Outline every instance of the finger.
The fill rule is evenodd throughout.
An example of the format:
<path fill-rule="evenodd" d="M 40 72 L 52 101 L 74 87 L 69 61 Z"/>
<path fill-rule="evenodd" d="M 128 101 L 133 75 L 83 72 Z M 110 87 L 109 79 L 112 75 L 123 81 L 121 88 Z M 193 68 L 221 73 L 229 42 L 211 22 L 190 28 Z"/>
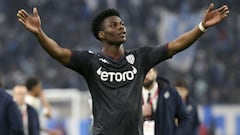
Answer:
<path fill-rule="evenodd" d="M 228 10 L 228 7 L 225 5 L 223 6 L 218 9 L 217 9 L 220 14 L 224 12 L 226 10 Z"/>
<path fill-rule="evenodd" d="M 19 17 L 18 21 L 25 26 L 25 22 L 21 19 Z"/>
<path fill-rule="evenodd" d="M 229 13 L 229 10 L 227 6 L 225 6 L 223 10 L 219 11 L 221 15 L 224 15 Z"/>
<path fill-rule="evenodd" d="M 223 15 L 227 15 L 231 12 L 229 10 L 225 10 L 222 14 Z"/>
<path fill-rule="evenodd" d="M 229 10 L 226 11 L 222 13 L 221 14 L 221 18 L 224 18 L 228 16 L 229 12 Z"/>
<path fill-rule="evenodd" d="M 38 11 L 36 7 L 33 8 L 33 13 L 35 17 L 38 16 Z"/>
<path fill-rule="evenodd" d="M 211 3 L 208 8 L 207 11 L 208 12 L 213 10 L 214 9 L 214 5 L 215 4 Z"/>
<path fill-rule="evenodd" d="M 20 11 L 19 10 L 17 14 L 18 18 L 20 18 L 24 20 L 26 19 L 26 16 Z"/>
<path fill-rule="evenodd" d="M 230 13 L 227 9 L 226 13 L 225 11 L 224 14 L 221 15 L 224 17 L 228 16 L 229 12 Z"/>
<path fill-rule="evenodd" d="M 224 12 L 227 13 L 225 12 L 229 13 L 229 10 L 227 6 L 224 8 Z"/>
<path fill-rule="evenodd" d="M 21 11 L 21 14 L 22 12 L 24 16 L 27 17 L 30 15 L 23 9 L 19 10 Z"/>

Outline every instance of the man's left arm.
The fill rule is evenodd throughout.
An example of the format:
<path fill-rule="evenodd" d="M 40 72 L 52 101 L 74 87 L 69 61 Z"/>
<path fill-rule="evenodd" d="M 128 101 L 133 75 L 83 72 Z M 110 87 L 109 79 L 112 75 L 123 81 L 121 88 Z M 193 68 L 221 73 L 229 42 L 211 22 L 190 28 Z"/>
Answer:
<path fill-rule="evenodd" d="M 214 10 L 214 5 L 212 2 L 206 11 L 205 11 L 202 22 L 196 27 L 192 29 L 192 30 L 181 35 L 173 41 L 169 42 L 168 47 L 168 51 L 171 56 L 181 51 L 182 51 L 190 46 L 205 32 L 207 28 L 214 26 L 219 23 L 226 18 L 229 13 L 229 10 L 227 6 L 225 5 L 219 8 L 215 9 Z"/>

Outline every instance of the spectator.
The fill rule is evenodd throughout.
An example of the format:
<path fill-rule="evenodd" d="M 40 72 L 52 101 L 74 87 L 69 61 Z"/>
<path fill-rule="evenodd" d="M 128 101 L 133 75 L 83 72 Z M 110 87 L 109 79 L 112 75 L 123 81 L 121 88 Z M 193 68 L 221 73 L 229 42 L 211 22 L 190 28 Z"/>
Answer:
<path fill-rule="evenodd" d="M 187 84 L 183 79 L 179 79 L 175 81 L 175 85 L 182 99 L 186 105 L 186 109 L 189 115 L 190 119 L 190 128 L 188 128 L 188 133 L 187 131 L 186 135 L 198 135 L 199 133 L 200 120 L 199 119 L 197 105 L 196 101 L 189 95 L 189 90 L 187 86 Z"/>
<path fill-rule="evenodd" d="M 25 100 L 24 100 L 27 94 L 27 88 L 23 85 L 18 85 L 13 88 L 13 97 L 16 103 L 17 103 L 22 115 L 24 130 L 25 135 L 40 135 L 40 126 L 39 117 L 37 111 L 31 106 L 25 103 Z"/>
<path fill-rule="evenodd" d="M 42 89 L 42 85 L 39 79 L 35 77 L 30 77 L 26 79 L 25 85 L 28 91 L 28 93 L 25 98 L 25 102 L 35 108 L 40 116 L 41 116 L 42 113 L 46 118 L 51 118 L 52 114 L 51 113 L 51 109 L 50 105 L 44 95 L 44 93 Z M 41 131 L 48 133 L 50 135 L 57 135 L 58 133 L 57 131 L 43 127 L 40 127 Z"/>
<path fill-rule="evenodd" d="M 2 86 L 1 75 L 0 77 L 0 133 L 3 135 L 24 135 L 22 119 L 21 114 L 18 107 L 15 102 L 14 102 L 12 98 L 6 91 L 1 88 Z"/>
<path fill-rule="evenodd" d="M 168 80 L 158 77 L 157 70 L 153 68 L 149 70 L 149 71 L 146 75 L 145 79 L 144 80 L 142 93 L 143 97 L 143 107 L 142 105 L 144 120 L 145 118 L 144 124 L 144 128 L 145 130 L 144 135 L 186 135 L 187 132 L 189 128 L 190 124 L 189 118 L 184 104 L 176 90 L 175 87 L 171 86 Z M 178 123 L 176 124 L 174 119 L 178 119 Z M 155 124 L 150 124 L 149 121 L 150 121 Z M 149 132 L 152 132 L 152 134 L 149 134 Z"/>

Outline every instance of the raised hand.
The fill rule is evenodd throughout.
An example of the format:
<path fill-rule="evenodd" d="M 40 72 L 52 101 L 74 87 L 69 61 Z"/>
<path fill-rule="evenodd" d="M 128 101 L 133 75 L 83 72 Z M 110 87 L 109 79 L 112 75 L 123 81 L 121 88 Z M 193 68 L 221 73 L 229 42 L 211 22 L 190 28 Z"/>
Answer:
<path fill-rule="evenodd" d="M 29 15 L 24 9 L 19 10 L 17 14 L 18 20 L 20 22 L 24 25 L 24 27 L 33 33 L 37 34 L 36 33 L 41 29 L 41 20 L 39 15 L 38 14 L 37 8 L 35 8 L 37 7 L 33 8 L 33 15 Z"/>
<path fill-rule="evenodd" d="M 202 23 L 204 28 L 207 28 L 215 25 L 222 21 L 224 18 L 228 16 L 229 12 L 228 6 L 227 5 L 223 5 L 223 6 L 214 10 L 214 5 L 215 4 L 211 3 L 207 10 L 205 12 Z"/>

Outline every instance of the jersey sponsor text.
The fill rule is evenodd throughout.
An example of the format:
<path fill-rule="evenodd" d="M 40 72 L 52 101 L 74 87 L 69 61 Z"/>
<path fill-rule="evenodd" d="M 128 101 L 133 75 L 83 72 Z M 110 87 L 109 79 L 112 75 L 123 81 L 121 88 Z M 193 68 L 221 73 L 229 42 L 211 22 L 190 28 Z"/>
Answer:
<path fill-rule="evenodd" d="M 121 72 L 112 72 L 102 71 L 102 67 L 99 67 L 97 71 L 97 74 L 101 77 L 99 78 L 103 81 L 107 81 L 114 82 L 112 81 L 120 82 L 129 81 L 134 79 L 136 72 L 137 74 L 137 70 L 136 68 L 132 66 L 132 70 Z"/>

